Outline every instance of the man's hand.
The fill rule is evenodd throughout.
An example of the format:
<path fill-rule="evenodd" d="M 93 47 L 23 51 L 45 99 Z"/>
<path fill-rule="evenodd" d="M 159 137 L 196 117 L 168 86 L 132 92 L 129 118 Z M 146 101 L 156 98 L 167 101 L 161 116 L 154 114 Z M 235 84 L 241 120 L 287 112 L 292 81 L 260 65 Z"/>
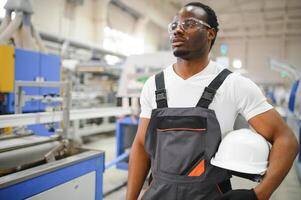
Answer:
<path fill-rule="evenodd" d="M 239 189 L 241 190 L 232 190 L 222 195 L 223 196 L 218 199 L 220 200 L 257 200 L 257 197 L 253 189 L 249 190 L 245 190 Z"/>

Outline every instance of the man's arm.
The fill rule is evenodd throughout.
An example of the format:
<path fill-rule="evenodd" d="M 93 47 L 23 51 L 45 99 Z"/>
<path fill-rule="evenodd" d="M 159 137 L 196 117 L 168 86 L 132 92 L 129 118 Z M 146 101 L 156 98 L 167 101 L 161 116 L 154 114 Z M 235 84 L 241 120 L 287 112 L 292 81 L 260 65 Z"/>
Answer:
<path fill-rule="evenodd" d="M 294 134 L 274 108 L 252 118 L 248 121 L 251 126 L 260 134 L 273 145 L 272 146 L 269 157 L 269 165 L 266 173 L 264 178 L 260 184 L 255 187 L 255 192 L 259 200 L 267 200 L 280 184 L 283 180 L 289 171 L 298 152 L 298 143 L 296 138 Z"/>
<path fill-rule="evenodd" d="M 128 185 L 126 197 L 127 200 L 135 200 L 138 198 L 139 194 L 144 182 L 149 170 L 150 166 L 150 159 L 144 148 L 144 142 L 147 129 L 149 123 L 149 119 L 145 118 L 141 118 L 140 121 L 137 132 L 136 136 L 132 145 L 131 150 L 129 162 L 128 184 Z"/>

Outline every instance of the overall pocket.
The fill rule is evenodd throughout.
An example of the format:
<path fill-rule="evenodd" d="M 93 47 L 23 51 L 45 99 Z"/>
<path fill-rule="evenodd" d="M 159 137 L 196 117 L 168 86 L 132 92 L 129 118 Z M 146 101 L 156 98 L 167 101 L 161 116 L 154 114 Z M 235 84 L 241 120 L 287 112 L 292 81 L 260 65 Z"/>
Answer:
<path fill-rule="evenodd" d="M 205 170 L 205 160 L 204 156 L 205 144 L 205 135 L 207 130 L 206 125 L 206 119 L 198 116 L 187 117 L 166 117 L 162 118 L 159 123 L 157 129 L 157 156 L 158 171 L 160 171 L 169 174 L 189 176 L 199 176 L 203 174 Z"/>
<path fill-rule="evenodd" d="M 222 194 L 218 191 L 215 185 L 206 185 L 206 186 L 198 184 L 179 184 L 177 188 L 177 200 L 187 200 L 185 199 L 194 200 L 216 200 L 220 198 Z"/>
<path fill-rule="evenodd" d="M 153 183 L 148 190 L 146 190 L 141 199 L 144 200 L 175 200 L 177 199 L 176 194 L 177 196 L 177 189 L 175 185 L 173 184 L 169 184 L 158 181 L 157 181 Z"/>

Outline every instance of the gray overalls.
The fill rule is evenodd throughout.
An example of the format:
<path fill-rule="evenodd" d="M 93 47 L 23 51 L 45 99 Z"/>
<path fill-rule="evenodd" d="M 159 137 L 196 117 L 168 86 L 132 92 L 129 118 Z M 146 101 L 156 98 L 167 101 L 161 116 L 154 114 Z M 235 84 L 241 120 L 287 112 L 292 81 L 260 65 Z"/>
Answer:
<path fill-rule="evenodd" d="M 231 189 L 230 176 L 226 170 L 212 166 L 210 160 L 216 152 L 221 140 L 221 133 L 220 126 L 214 111 L 208 108 L 214 97 L 216 91 L 231 72 L 225 69 L 206 87 L 196 107 L 182 108 L 168 108 L 164 80 L 164 75 L 163 71 L 155 76 L 156 86 L 156 95 L 157 109 L 153 109 L 146 135 L 145 142 L 145 148 L 151 159 L 151 170 L 153 179 L 149 187 L 143 195 L 143 200 L 214 200 L 221 196 L 222 193 Z"/>

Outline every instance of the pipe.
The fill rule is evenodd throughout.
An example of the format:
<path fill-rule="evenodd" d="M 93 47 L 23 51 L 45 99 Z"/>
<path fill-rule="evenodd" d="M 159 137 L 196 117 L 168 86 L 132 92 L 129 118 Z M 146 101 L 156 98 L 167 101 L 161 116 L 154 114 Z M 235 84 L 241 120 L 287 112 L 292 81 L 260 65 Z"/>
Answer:
<path fill-rule="evenodd" d="M 96 53 L 102 54 L 106 55 L 107 54 L 116 56 L 122 58 L 126 58 L 126 56 L 121 54 L 106 50 L 93 45 L 89 45 L 73 40 L 57 36 L 44 32 L 40 32 L 40 35 L 42 39 L 48 41 L 58 43 L 62 45 L 65 41 L 67 41 L 69 42 L 69 46 L 72 47 L 84 49 L 93 51 Z"/>
<path fill-rule="evenodd" d="M 32 29 L 33 37 L 35 40 L 38 46 L 39 50 L 40 51 L 44 53 L 47 53 L 47 51 L 40 36 L 39 32 L 35 29 L 33 25 L 31 27 Z"/>
<path fill-rule="evenodd" d="M 34 40 L 32 36 L 30 24 L 24 23 L 24 19 L 21 27 L 22 28 L 17 31 L 20 33 L 20 39 L 22 42 L 22 46 L 20 47 L 26 49 L 37 50 L 38 48 L 38 46 L 36 45 Z M 25 15 L 24 15 L 23 19 L 24 18 L 29 16 Z"/>
<path fill-rule="evenodd" d="M 16 14 L 15 18 L 0 35 L 0 44 L 7 44 L 10 38 L 12 38 L 14 33 L 18 30 L 22 22 L 23 18 L 23 13 L 20 13 L 20 12 Z"/>
<path fill-rule="evenodd" d="M 5 30 L 11 21 L 11 12 L 10 11 L 6 11 L 6 14 L 2 21 L 2 22 L 0 26 L 0 34 Z"/>
<path fill-rule="evenodd" d="M 115 165 L 124 159 L 129 157 L 129 152 L 124 152 L 124 153 L 120 155 L 116 158 L 108 163 L 105 164 L 105 169 L 109 169 L 111 167 Z"/>

